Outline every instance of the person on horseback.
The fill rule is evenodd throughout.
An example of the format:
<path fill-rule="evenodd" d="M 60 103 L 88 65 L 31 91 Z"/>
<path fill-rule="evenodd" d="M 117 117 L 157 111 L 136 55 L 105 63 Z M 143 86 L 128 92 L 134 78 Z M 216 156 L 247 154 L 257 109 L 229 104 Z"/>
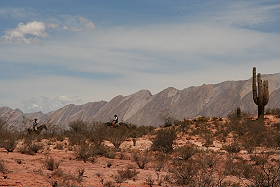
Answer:
<path fill-rule="evenodd" d="M 33 122 L 33 130 L 36 131 L 38 126 L 38 121 L 37 120 L 39 119 L 35 118 Z"/>
<path fill-rule="evenodd" d="M 114 118 L 114 120 L 112 122 L 112 126 L 115 127 L 118 123 L 118 117 L 115 113 Z"/>

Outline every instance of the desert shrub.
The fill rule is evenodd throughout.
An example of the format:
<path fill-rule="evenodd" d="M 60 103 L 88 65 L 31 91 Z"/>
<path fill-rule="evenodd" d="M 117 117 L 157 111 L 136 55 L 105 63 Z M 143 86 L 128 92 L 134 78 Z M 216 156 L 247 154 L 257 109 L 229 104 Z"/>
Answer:
<path fill-rule="evenodd" d="M 197 155 L 196 156 L 185 161 L 183 160 L 176 160 L 170 170 L 171 176 L 173 180 L 172 180 L 176 185 L 192 187 L 202 186 L 205 187 L 221 186 L 222 182 L 224 178 L 223 172 L 219 171 L 219 168 L 217 163 L 218 161 L 216 154 L 209 152 L 205 152 Z"/>
<path fill-rule="evenodd" d="M 155 128 L 156 127 L 150 126 L 140 126 L 136 127 L 136 126 L 132 128 L 130 128 L 130 134 L 129 136 L 133 138 L 135 138 L 143 136 L 148 134 L 152 132 Z"/>
<path fill-rule="evenodd" d="M 250 116 L 250 114 L 242 111 L 241 110 L 239 114 L 237 111 L 237 110 L 238 109 L 234 110 L 227 115 L 228 118 L 232 120 L 239 120 L 246 117 Z"/>
<path fill-rule="evenodd" d="M 173 125 L 173 124 L 177 124 L 178 119 L 177 121 L 174 117 L 169 117 L 171 116 L 168 117 L 164 119 L 164 123 L 163 127 L 169 127 Z"/>
<path fill-rule="evenodd" d="M 115 150 L 114 150 L 111 148 L 107 147 L 103 145 L 95 145 L 94 148 L 94 155 L 104 156 L 104 157 L 113 159 L 114 157 L 115 159 Z"/>
<path fill-rule="evenodd" d="M 16 147 L 17 144 L 18 134 L 19 133 L 13 132 L 7 128 L 7 123 L 3 120 L 0 117 L 0 147 L 6 148 L 5 149 L 9 152 L 13 152 Z"/>
<path fill-rule="evenodd" d="M 129 137 L 129 132 L 128 128 L 124 127 L 120 127 L 116 128 L 111 128 L 110 133 L 109 137 L 108 135 L 108 140 L 113 144 L 116 150 L 119 150 L 120 145 Z"/>
<path fill-rule="evenodd" d="M 152 175 L 148 175 L 148 176 L 145 180 L 145 184 L 146 184 L 150 187 L 151 187 L 155 184 L 155 180 L 150 176 Z"/>
<path fill-rule="evenodd" d="M 4 147 L 8 152 L 13 152 L 16 147 L 17 143 L 17 138 L 16 136 L 12 134 L 7 132 L 5 139 L 2 140 L 2 142 L 0 142 L 0 146 Z"/>
<path fill-rule="evenodd" d="M 188 130 L 193 123 L 192 120 L 188 120 L 184 119 L 183 121 L 177 121 L 175 125 L 181 127 L 179 128 L 181 131 L 185 131 Z"/>
<path fill-rule="evenodd" d="M 80 120 L 75 121 L 71 122 L 69 124 L 70 131 L 74 133 L 81 134 L 85 133 L 88 127 L 88 124 Z"/>
<path fill-rule="evenodd" d="M 122 183 L 127 180 L 131 179 L 136 176 L 139 172 L 137 172 L 135 168 L 126 167 L 126 168 L 122 170 L 118 170 L 117 173 L 117 175 L 115 177 L 115 181 L 118 183 Z"/>
<path fill-rule="evenodd" d="M 165 167 L 167 160 L 168 162 L 169 156 L 169 155 L 165 153 L 161 152 L 158 152 L 155 156 L 155 161 L 154 159 L 155 165 L 155 169 L 156 171 L 160 171 Z"/>
<path fill-rule="evenodd" d="M 64 148 L 64 144 L 60 142 L 61 143 L 56 143 L 55 147 L 54 148 L 59 150 L 63 150 Z"/>
<path fill-rule="evenodd" d="M 80 184 L 82 181 L 81 177 L 69 173 L 65 173 L 64 171 L 60 169 L 56 169 L 51 175 L 59 179 L 58 180 L 52 181 L 50 181 L 51 185 L 57 187 L 78 187 L 82 186 Z"/>
<path fill-rule="evenodd" d="M 176 154 L 178 159 L 184 160 L 188 160 L 189 159 L 194 155 L 200 151 L 195 147 L 193 146 L 182 146 L 184 147 L 180 147 L 176 149 L 175 150 L 175 154 Z"/>
<path fill-rule="evenodd" d="M 274 109 L 269 108 L 266 110 L 266 114 L 274 115 L 278 117 L 280 116 L 280 108 L 272 108 Z"/>
<path fill-rule="evenodd" d="M 228 145 L 224 145 L 223 148 L 223 149 L 229 153 L 239 153 L 241 149 L 241 148 L 236 142 Z"/>
<path fill-rule="evenodd" d="M 93 142 L 93 143 L 97 145 L 101 145 L 101 144 L 105 138 L 109 135 L 109 128 L 103 124 L 98 123 L 94 123 L 96 124 L 91 125 L 89 132 L 89 140 Z"/>
<path fill-rule="evenodd" d="M 81 145 L 85 143 L 86 139 L 86 137 L 81 134 L 69 134 L 68 136 L 70 145 Z"/>
<path fill-rule="evenodd" d="M 132 155 L 133 159 L 136 163 L 140 169 L 144 169 L 146 165 L 146 164 L 150 162 L 150 155 L 148 151 L 143 151 L 145 152 L 134 152 Z"/>
<path fill-rule="evenodd" d="M 32 143 L 25 143 L 19 150 L 20 153 L 25 154 L 33 155 L 37 153 L 41 150 L 43 149 L 43 145 L 39 143 L 34 143 L 30 142 Z"/>
<path fill-rule="evenodd" d="M 77 180 L 78 182 L 82 182 L 84 176 L 85 170 L 84 168 L 78 168 L 77 171 Z"/>
<path fill-rule="evenodd" d="M 260 120 L 255 120 L 245 119 L 243 120 L 232 120 L 227 126 L 227 132 L 231 132 L 234 133 L 238 140 L 238 143 L 250 151 L 249 149 L 253 150 L 255 147 L 259 146 L 274 147 L 278 147 L 280 138 L 279 131 L 277 125 L 275 126 L 265 126 L 264 122 Z"/>
<path fill-rule="evenodd" d="M 241 161 L 240 161 L 236 164 L 235 165 L 237 172 L 236 171 L 237 176 L 247 179 L 253 183 L 253 186 L 261 186 L 276 187 L 280 185 L 279 173 L 280 171 L 279 160 L 275 161 L 277 162 L 272 162 L 267 160 L 265 161 L 261 161 L 257 164 L 252 164 L 247 161 L 243 160 Z M 268 157 L 265 158 L 268 159 Z"/>
<path fill-rule="evenodd" d="M 198 170 L 198 169 L 195 163 L 193 162 L 177 162 L 177 163 L 173 165 L 173 166 L 170 170 L 171 175 L 174 183 L 177 185 L 187 186 L 190 185 L 190 186 L 194 183 L 196 174 L 197 174 Z"/>
<path fill-rule="evenodd" d="M 204 146 L 208 147 L 213 145 L 213 136 L 211 132 L 209 130 L 209 133 L 204 134 L 203 137 L 205 140 Z"/>
<path fill-rule="evenodd" d="M 173 151 L 173 143 L 176 138 L 176 131 L 173 129 L 163 129 L 158 131 L 154 140 L 153 139 L 152 149 L 156 151 L 161 151 L 167 153 L 169 153 Z"/>
<path fill-rule="evenodd" d="M 8 169 L 7 169 L 5 164 L 3 160 L 0 160 L 0 172 L 4 174 L 6 174 L 8 171 Z"/>
<path fill-rule="evenodd" d="M 46 158 L 44 161 L 44 165 L 46 168 L 47 169 L 51 171 L 54 171 L 56 168 L 57 170 L 60 164 L 60 162 L 56 161 L 54 158 L 50 157 Z"/>
<path fill-rule="evenodd" d="M 94 151 L 94 146 L 92 145 L 90 145 L 86 143 L 85 143 L 81 145 L 75 150 L 76 159 L 81 160 L 85 161 L 83 162 L 90 161 L 94 161 L 95 154 Z"/>
<path fill-rule="evenodd" d="M 116 187 L 116 186 L 112 181 L 108 181 L 104 183 L 103 186 L 104 187 Z"/>
<path fill-rule="evenodd" d="M 211 119 L 208 117 L 201 116 L 197 118 L 193 121 L 200 123 L 204 123 L 209 121 Z"/>

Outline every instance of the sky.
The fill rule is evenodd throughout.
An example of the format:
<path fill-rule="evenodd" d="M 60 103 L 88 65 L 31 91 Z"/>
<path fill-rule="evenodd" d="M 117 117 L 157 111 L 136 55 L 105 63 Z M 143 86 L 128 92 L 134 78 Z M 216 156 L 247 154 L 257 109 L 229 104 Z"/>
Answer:
<path fill-rule="evenodd" d="M 262 73 L 280 73 L 280 2 L 276 0 L 213 0 L 209 1 L 203 0 L 108 0 L 104 1 L 86 0 L 0 0 L 0 106 L 7 106 L 20 109 L 26 112 L 34 112 L 38 111 L 49 112 L 70 103 L 79 104 L 93 101 L 108 100 L 118 95 L 128 95 L 142 89 L 147 89 L 155 94 L 168 87 L 174 87 L 179 89 L 206 84 L 211 84 L 229 80 L 242 80 L 250 78 L 253 65 Z"/>

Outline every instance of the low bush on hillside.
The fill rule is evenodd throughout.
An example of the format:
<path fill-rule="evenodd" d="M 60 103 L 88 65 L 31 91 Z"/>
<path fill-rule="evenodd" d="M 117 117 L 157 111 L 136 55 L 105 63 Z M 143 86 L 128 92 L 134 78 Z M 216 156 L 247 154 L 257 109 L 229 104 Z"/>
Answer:
<path fill-rule="evenodd" d="M 5 164 L 3 160 L 0 160 L 0 173 L 6 174 L 8 171 L 8 169 L 7 169 Z"/>
<path fill-rule="evenodd" d="M 205 152 L 200 154 L 193 158 L 187 159 L 189 160 L 179 160 L 175 161 L 173 165 L 170 169 L 171 177 L 171 182 L 175 184 L 175 185 L 192 187 L 201 186 L 205 187 L 220 186 L 224 186 L 224 182 L 223 181 L 225 177 L 224 173 L 220 169 L 217 163 L 218 161 L 216 154 L 210 153 Z"/>
<path fill-rule="evenodd" d="M 33 155 L 37 153 L 41 150 L 43 149 L 43 145 L 39 143 L 32 142 L 30 143 L 25 143 L 21 148 L 20 146 L 19 152 L 23 154 L 26 154 Z"/>
<path fill-rule="evenodd" d="M 150 162 L 151 158 L 150 159 L 151 155 L 148 151 L 143 151 L 145 152 L 134 152 L 132 155 L 133 159 L 136 163 L 137 165 L 140 169 L 144 169 L 147 163 L 148 164 Z"/>
<path fill-rule="evenodd" d="M 280 115 L 280 108 L 276 108 L 272 109 L 268 108 L 266 111 L 266 114 L 274 115 L 278 117 L 279 119 Z"/>
<path fill-rule="evenodd" d="M 135 168 L 127 167 L 125 169 L 119 170 L 117 171 L 117 175 L 115 175 L 115 181 L 118 183 L 122 183 L 126 181 L 127 180 L 134 178 L 139 172 L 137 172 Z"/>
<path fill-rule="evenodd" d="M 129 137 L 130 133 L 128 128 L 124 127 L 119 127 L 117 128 L 113 128 L 110 130 L 110 134 L 107 138 L 114 146 L 116 150 L 119 150 L 120 145 Z"/>
<path fill-rule="evenodd" d="M 55 159 L 51 157 L 47 157 L 44 161 L 44 165 L 46 168 L 47 169 L 51 171 L 54 171 L 56 168 L 57 170 L 60 164 L 60 162 L 55 160 Z"/>
<path fill-rule="evenodd" d="M 90 145 L 86 143 L 83 144 L 81 144 L 77 149 L 76 147 L 75 154 L 77 159 L 79 160 L 83 160 L 84 162 L 89 161 L 93 162 L 95 158 L 94 147 L 93 145 Z"/>
<path fill-rule="evenodd" d="M 165 153 L 171 153 L 173 150 L 173 143 L 176 138 L 176 131 L 172 128 L 170 129 L 163 129 L 158 131 L 154 140 L 153 139 L 152 149 L 155 151 L 161 151 Z"/>
<path fill-rule="evenodd" d="M 185 146 L 177 148 L 176 148 L 174 152 L 175 152 L 176 158 L 183 160 L 185 160 L 185 161 L 189 159 L 194 155 L 197 153 L 199 153 L 199 150 L 194 146 L 188 145 L 190 146 Z"/>
<path fill-rule="evenodd" d="M 224 145 L 223 148 L 223 149 L 229 153 L 239 153 L 241 149 L 241 148 L 238 143 L 234 142 L 234 143 L 228 145 Z"/>

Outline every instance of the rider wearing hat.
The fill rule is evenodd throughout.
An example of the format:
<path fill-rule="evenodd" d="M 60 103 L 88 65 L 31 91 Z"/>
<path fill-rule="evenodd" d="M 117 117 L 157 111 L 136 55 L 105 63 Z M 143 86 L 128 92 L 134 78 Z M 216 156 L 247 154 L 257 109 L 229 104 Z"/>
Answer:
<path fill-rule="evenodd" d="M 114 118 L 114 120 L 112 121 L 112 125 L 114 128 L 117 124 L 118 122 L 118 117 L 115 113 Z"/>

